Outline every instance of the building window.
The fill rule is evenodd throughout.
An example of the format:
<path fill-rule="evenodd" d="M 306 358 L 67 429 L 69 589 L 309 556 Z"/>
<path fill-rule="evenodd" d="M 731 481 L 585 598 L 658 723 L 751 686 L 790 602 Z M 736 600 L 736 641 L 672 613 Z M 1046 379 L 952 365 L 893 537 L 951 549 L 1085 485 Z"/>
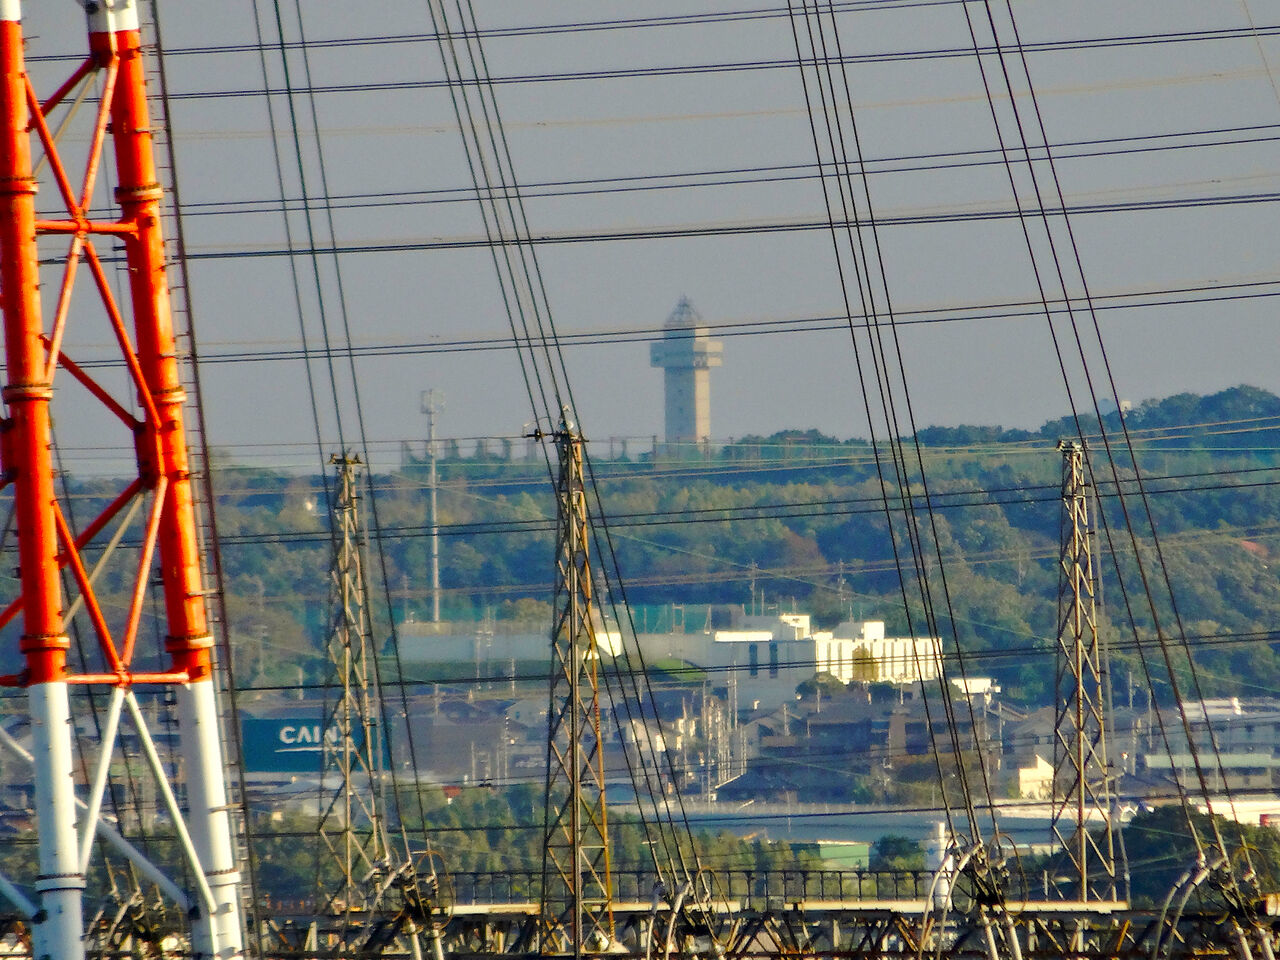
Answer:
<path fill-rule="evenodd" d="M 755 643 L 751 643 L 748 648 L 749 658 L 749 675 L 752 677 L 757 677 L 759 673 L 759 668 L 758 645 Z"/>
<path fill-rule="evenodd" d="M 775 679 L 778 675 L 778 646 L 776 642 L 770 642 L 769 647 L 769 676 Z"/>

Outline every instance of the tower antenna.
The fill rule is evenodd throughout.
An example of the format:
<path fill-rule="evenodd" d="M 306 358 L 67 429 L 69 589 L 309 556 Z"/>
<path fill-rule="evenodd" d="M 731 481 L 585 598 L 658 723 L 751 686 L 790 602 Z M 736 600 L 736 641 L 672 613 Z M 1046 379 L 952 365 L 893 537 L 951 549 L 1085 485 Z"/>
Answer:
<path fill-rule="evenodd" d="M 426 452 L 429 470 L 428 477 L 429 499 L 430 554 L 431 594 L 431 623 L 440 623 L 440 588 L 438 510 L 437 497 L 438 482 L 435 432 L 436 416 L 444 410 L 443 396 L 432 389 L 422 392 L 421 411 L 426 415 L 428 424 Z"/>

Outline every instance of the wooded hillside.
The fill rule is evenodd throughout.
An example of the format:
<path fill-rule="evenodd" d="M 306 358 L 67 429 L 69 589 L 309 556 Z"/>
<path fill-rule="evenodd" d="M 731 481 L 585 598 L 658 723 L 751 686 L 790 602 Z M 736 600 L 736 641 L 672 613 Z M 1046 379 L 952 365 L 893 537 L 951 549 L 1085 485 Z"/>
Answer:
<path fill-rule="evenodd" d="M 755 582 L 756 602 L 809 611 L 827 626 L 849 616 L 886 620 L 894 633 L 908 630 L 894 547 L 910 573 L 904 487 L 915 512 L 940 629 L 949 646 L 953 630 L 977 673 L 996 675 L 1013 698 L 1040 703 L 1051 691 L 1045 656 L 1055 634 L 1060 506 L 1058 438 L 1083 432 L 1089 439 L 1109 535 L 1101 534 L 1105 634 L 1117 645 L 1116 696 L 1124 698 L 1132 638 L 1124 593 L 1141 634 L 1153 631 L 1152 607 L 1144 600 L 1124 516 L 1095 418 L 1051 422 L 1035 433 L 983 426 L 926 429 L 903 445 L 910 465 L 918 455 L 925 468 L 895 475 L 891 448 L 800 431 L 744 438 L 698 459 L 609 457 L 589 445 L 596 485 L 630 604 L 750 604 Z M 1154 608 L 1168 636 L 1180 627 L 1197 651 L 1207 695 L 1275 693 L 1277 686 L 1276 627 L 1280 616 L 1280 397 L 1241 386 L 1206 398 L 1187 394 L 1141 404 L 1125 417 L 1143 479 L 1140 491 L 1114 414 L 1103 418 L 1147 575 L 1160 595 L 1167 576 L 1177 606 L 1158 597 Z M 329 554 L 325 481 L 222 464 L 215 477 L 230 617 L 244 683 L 292 681 L 321 669 L 317 657 L 327 620 Z M 444 616 L 452 618 L 519 617 L 537 622 L 551 596 L 554 500 L 545 462 L 514 459 L 509 445 L 500 451 L 442 457 L 439 489 Z M 374 475 L 375 499 L 361 502 L 373 535 L 369 565 L 379 630 L 389 637 L 388 600 L 397 620 L 426 614 L 428 578 L 427 471 L 411 459 L 398 470 Z M 906 591 L 916 632 L 925 632 L 918 591 L 910 577 Z M 1160 536 L 1160 556 L 1153 549 L 1147 506 Z M 97 485 L 83 482 L 79 488 L 92 501 Z"/>

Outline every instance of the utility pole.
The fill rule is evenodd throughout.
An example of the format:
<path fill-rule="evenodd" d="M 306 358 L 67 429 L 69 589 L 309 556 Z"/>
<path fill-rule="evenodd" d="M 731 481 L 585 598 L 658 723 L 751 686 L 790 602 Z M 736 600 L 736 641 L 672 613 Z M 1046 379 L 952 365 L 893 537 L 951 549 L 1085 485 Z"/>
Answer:
<path fill-rule="evenodd" d="M 1090 515 L 1090 492 L 1085 447 L 1080 441 L 1064 440 L 1058 445 L 1062 455 L 1062 512 L 1060 549 L 1054 769 L 1051 827 L 1055 838 L 1071 861 L 1076 900 L 1115 900 L 1117 888 L 1115 841 L 1112 826 L 1112 794 L 1106 750 L 1106 684 L 1105 653 L 1099 643 L 1096 607 L 1097 581 L 1093 547 L 1094 535 Z"/>
<path fill-rule="evenodd" d="M 429 502 L 429 517 L 431 552 L 431 590 L 432 604 L 431 623 L 440 623 L 439 537 L 438 530 L 437 495 L 438 480 L 437 473 L 437 458 L 435 436 L 435 416 L 443 410 L 443 396 L 432 389 L 423 392 L 421 398 L 421 410 L 427 417 L 428 428 L 427 443 Z"/>
<path fill-rule="evenodd" d="M 613 942 L 612 884 L 605 801 L 604 757 L 599 696 L 600 655 L 597 644 L 581 435 L 567 418 L 553 437 L 558 453 L 555 613 L 552 637 L 541 910 L 542 952 L 570 951 L 575 958 L 586 952 L 600 952 Z"/>

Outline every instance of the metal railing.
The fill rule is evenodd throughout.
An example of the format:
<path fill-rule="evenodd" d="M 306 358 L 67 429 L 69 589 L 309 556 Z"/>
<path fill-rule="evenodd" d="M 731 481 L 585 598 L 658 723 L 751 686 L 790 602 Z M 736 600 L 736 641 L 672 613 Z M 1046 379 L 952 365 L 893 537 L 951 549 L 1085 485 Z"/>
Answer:
<path fill-rule="evenodd" d="M 933 878 L 931 871 L 851 869 L 730 869 L 716 871 L 710 877 L 710 892 L 713 898 L 734 901 L 744 906 L 763 907 L 774 901 L 788 902 L 820 900 L 862 901 L 920 899 L 928 897 Z M 542 874 L 536 871 L 505 871 L 500 873 L 484 872 L 452 872 L 446 880 L 445 899 L 457 905 L 522 903 L 538 901 Z M 616 871 L 612 875 L 614 901 L 651 901 L 659 880 L 652 870 Z"/>

